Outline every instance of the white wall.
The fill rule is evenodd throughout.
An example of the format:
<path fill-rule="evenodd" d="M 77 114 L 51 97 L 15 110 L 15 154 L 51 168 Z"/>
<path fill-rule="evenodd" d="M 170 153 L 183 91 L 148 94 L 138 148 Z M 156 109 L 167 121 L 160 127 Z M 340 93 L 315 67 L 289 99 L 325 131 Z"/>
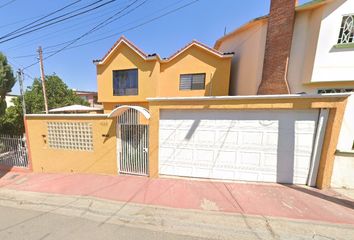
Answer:
<path fill-rule="evenodd" d="M 332 47 L 337 43 L 338 36 L 343 14 L 354 13 L 354 0 L 333 0 L 326 4 L 316 8 L 296 12 L 294 30 L 287 78 L 290 88 L 291 93 L 298 93 L 302 92 L 311 93 L 317 93 L 318 89 L 323 88 L 354 88 L 354 49 L 343 49 L 339 50 Z M 218 50 L 226 52 L 236 52 L 232 61 L 231 78 L 231 83 L 230 87 L 232 95 L 251 95 L 256 94 L 261 80 L 262 74 L 267 27 L 267 18 L 250 24 L 250 27 L 229 36 L 222 42 Z"/>
<path fill-rule="evenodd" d="M 12 99 L 17 98 L 17 96 L 5 96 L 5 100 L 7 105 L 7 108 L 15 105 L 13 103 L 12 100 Z"/>
<path fill-rule="evenodd" d="M 343 14 L 354 14 L 354 0 L 336 0 L 326 5 L 325 6 L 323 11 L 322 20 L 314 65 L 313 74 L 311 82 L 336 81 L 354 81 L 354 49 L 337 49 L 333 46 L 337 44 Z M 354 87 L 353 84 L 350 86 Z"/>
<path fill-rule="evenodd" d="M 259 22 L 252 24 L 252 26 L 240 32 L 229 37 L 223 41 L 218 50 L 225 52 L 235 52 L 234 56 L 232 60 L 230 90 L 231 95 L 256 95 L 262 77 L 262 73 L 264 56 L 266 37 L 267 25 L 266 20 L 260 20 Z"/>
<path fill-rule="evenodd" d="M 301 93 L 299 92 L 313 93 L 314 89 L 303 84 L 311 82 L 313 68 L 316 51 L 316 47 L 318 39 L 319 32 L 322 16 L 322 9 L 315 9 L 306 11 L 296 12 L 296 16 L 294 26 L 294 30 L 289 63 L 288 73 L 287 78 L 289 85 L 291 93 Z"/>
<path fill-rule="evenodd" d="M 346 106 L 345 115 L 344 113 L 342 124 L 338 141 L 337 149 L 343 151 L 348 151 L 352 150 L 352 148 L 354 140 L 354 92 L 349 98 Z M 353 179 L 354 177 L 354 171 L 353 173 Z"/>
<path fill-rule="evenodd" d="M 352 149 L 354 140 L 354 94 L 349 97 L 344 115 L 339 137 L 338 142 L 337 149 L 344 153 L 336 153 L 332 177 L 331 186 L 334 187 L 339 187 L 354 188 L 354 149 Z"/>
<path fill-rule="evenodd" d="M 354 189 L 354 156 L 346 156 L 342 155 L 344 156 L 336 156 L 335 158 L 332 177 L 331 183 L 331 187 L 336 188 L 345 188 Z"/>

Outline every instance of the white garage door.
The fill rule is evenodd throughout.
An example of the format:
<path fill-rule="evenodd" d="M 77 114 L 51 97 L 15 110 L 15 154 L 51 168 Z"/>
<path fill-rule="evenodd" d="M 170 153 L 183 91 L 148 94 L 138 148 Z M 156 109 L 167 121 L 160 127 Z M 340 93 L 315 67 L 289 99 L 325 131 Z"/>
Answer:
<path fill-rule="evenodd" d="M 306 184 L 309 170 L 313 143 L 318 115 L 318 110 L 301 110 L 291 111 L 286 110 L 252 111 L 222 110 L 162 110 L 160 117 L 159 144 L 159 174 L 182 176 L 221 179 L 288 183 Z"/>

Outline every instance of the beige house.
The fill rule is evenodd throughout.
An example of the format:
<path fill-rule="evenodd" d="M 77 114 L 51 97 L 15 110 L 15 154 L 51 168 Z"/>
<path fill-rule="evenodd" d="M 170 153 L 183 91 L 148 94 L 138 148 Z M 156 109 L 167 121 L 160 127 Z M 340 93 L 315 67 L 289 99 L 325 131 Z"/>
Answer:
<path fill-rule="evenodd" d="M 354 88 L 354 0 L 315 0 L 299 6 L 296 0 L 283 1 L 272 0 L 269 15 L 257 18 L 240 27 L 217 40 L 214 47 L 220 51 L 234 52 L 231 69 L 230 86 L 230 95 L 283 94 L 294 94 L 298 93 L 305 94 L 353 92 Z M 352 175 L 354 168 L 354 101 L 350 100 L 347 105 L 341 128 L 333 170 L 332 186 L 343 187 L 354 187 L 354 179 Z"/>
<path fill-rule="evenodd" d="M 296 6 L 296 1 L 288 1 L 294 8 L 284 6 L 284 17 L 293 15 L 293 19 L 280 26 L 279 22 L 273 21 L 272 26 L 268 26 L 270 21 L 278 16 L 270 14 L 253 20 L 217 40 L 214 47 L 221 51 L 234 52 L 231 75 L 230 88 L 231 95 L 253 95 L 257 93 L 265 71 L 263 67 L 267 61 L 282 67 L 284 71 L 281 76 L 288 88 L 288 92 L 281 93 L 328 93 L 353 91 L 354 85 L 354 0 L 324 0 L 320 1 L 313 1 L 300 6 Z M 265 55 L 267 47 L 272 47 L 271 42 L 275 42 L 277 48 L 271 48 Z M 279 31 L 277 36 L 271 35 L 272 27 Z M 287 54 L 284 59 L 279 59 L 279 52 Z M 279 11 L 279 6 L 275 6 L 277 1 L 272 1 L 272 6 Z M 291 32 L 280 32 L 282 26 Z M 278 39 L 277 43 L 275 39 L 268 39 L 272 37 Z"/>

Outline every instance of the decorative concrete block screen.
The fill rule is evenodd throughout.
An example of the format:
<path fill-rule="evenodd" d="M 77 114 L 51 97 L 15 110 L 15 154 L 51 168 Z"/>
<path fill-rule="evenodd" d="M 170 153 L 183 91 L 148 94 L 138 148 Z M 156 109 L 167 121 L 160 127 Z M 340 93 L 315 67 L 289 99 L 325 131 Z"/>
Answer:
<path fill-rule="evenodd" d="M 48 136 L 48 143 L 50 148 L 70 150 L 87 151 L 93 151 L 93 141 L 92 124 L 85 122 L 47 122 Z"/>

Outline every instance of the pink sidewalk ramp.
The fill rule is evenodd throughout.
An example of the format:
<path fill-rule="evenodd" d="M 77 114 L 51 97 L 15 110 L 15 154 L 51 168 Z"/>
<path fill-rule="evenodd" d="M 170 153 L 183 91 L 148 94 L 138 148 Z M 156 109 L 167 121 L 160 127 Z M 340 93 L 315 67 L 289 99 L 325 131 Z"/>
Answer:
<path fill-rule="evenodd" d="M 116 201 L 136 203 L 176 208 L 204 210 L 275 217 L 282 217 L 295 219 L 310 220 L 344 224 L 354 224 L 354 201 L 344 197 L 331 190 L 322 191 L 317 189 L 296 186 L 276 184 L 265 184 L 245 183 L 202 181 L 183 179 L 170 179 L 166 178 L 152 179 L 144 177 L 122 175 L 118 176 L 111 176 L 80 174 L 49 174 L 27 173 L 9 172 L 0 174 L 0 187 L 17 190 L 60 194 L 69 195 L 89 196 Z"/>

